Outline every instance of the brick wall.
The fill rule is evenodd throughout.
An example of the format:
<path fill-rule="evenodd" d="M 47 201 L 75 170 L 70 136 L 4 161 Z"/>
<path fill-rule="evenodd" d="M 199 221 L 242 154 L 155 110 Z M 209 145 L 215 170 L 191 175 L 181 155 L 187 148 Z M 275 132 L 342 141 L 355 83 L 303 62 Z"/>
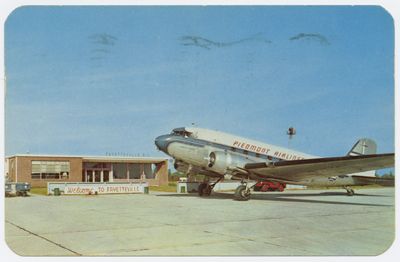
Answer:
<path fill-rule="evenodd" d="M 47 182 L 58 182 L 62 181 L 69 182 L 82 182 L 82 159 L 79 157 L 52 157 L 20 156 L 15 156 L 15 166 L 18 173 L 12 176 L 12 181 L 19 182 L 30 182 L 32 187 L 47 187 Z M 36 160 L 39 161 L 70 161 L 70 172 L 68 178 L 54 179 L 32 179 L 31 175 L 32 169 L 32 164 L 31 162 Z"/>

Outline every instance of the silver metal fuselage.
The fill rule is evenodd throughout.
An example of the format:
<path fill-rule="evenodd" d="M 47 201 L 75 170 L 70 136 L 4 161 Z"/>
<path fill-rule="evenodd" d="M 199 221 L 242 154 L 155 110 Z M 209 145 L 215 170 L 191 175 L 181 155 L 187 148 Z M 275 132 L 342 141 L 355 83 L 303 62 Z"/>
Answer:
<path fill-rule="evenodd" d="M 217 176 L 224 176 L 229 170 L 231 168 L 249 163 L 263 162 L 268 161 L 266 155 L 258 156 L 254 153 L 249 152 L 245 154 L 229 146 L 205 140 L 182 136 L 174 135 L 163 135 L 156 138 L 155 143 L 158 149 L 175 159 L 175 163 L 180 163 L 185 164 L 194 171 L 202 171 L 203 173 L 208 172 L 212 175 Z M 209 157 L 212 152 L 216 152 L 224 154 L 229 165 L 227 166 L 228 170 L 224 169 L 209 168 Z"/>
<path fill-rule="evenodd" d="M 218 143 L 217 139 L 201 139 L 183 135 L 169 134 L 157 137 L 155 141 L 157 148 L 172 157 L 175 161 L 175 168 L 180 171 L 189 174 L 202 174 L 214 177 L 223 177 L 228 178 L 232 177 L 232 170 L 237 167 L 242 168 L 248 163 L 256 163 L 265 162 L 269 163 L 287 160 L 277 157 L 272 150 L 270 154 L 253 152 L 226 144 Z M 342 186 L 354 184 L 353 177 L 347 176 L 324 178 L 315 178 L 310 180 L 300 181 L 293 184 L 307 185 L 330 186 Z M 210 166 L 210 153 L 216 153 L 223 157 L 224 161 L 223 165 L 218 165 Z"/>

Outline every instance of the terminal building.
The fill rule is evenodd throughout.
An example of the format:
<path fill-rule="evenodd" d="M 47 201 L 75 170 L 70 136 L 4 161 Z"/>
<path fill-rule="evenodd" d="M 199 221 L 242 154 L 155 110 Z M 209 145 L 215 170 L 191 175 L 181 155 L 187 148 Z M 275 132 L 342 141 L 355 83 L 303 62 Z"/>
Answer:
<path fill-rule="evenodd" d="M 122 157 L 100 156 L 73 156 L 51 155 L 16 155 L 6 158 L 5 171 L 6 179 L 11 182 L 30 182 L 32 187 L 46 187 L 48 182 L 148 182 L 150 186 L 158 186 L 168 184 L 168 159 L 164 158 L 142 157 Z"/>

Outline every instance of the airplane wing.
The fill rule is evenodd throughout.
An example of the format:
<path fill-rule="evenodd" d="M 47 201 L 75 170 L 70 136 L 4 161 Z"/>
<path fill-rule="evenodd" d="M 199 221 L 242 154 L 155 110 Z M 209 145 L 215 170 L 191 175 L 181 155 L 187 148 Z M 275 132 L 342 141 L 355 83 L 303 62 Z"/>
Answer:
<path fill-rule="evenodd" d="M 243 169 L 261 179 L 268 179 L 284 181 L 288 183 L 291 182 L 298 182 L 320 177 L 330 177 L 344 175 L 366 171 L 386 168 L 394 166 L 394 153 L 382 154 L 369 155 L 323 158 L 318 158 L 301 160 L 283 161 L 272 163 L 268 163 L 264 162 L 260 163 L 249 163 L 245 165 Z"/>

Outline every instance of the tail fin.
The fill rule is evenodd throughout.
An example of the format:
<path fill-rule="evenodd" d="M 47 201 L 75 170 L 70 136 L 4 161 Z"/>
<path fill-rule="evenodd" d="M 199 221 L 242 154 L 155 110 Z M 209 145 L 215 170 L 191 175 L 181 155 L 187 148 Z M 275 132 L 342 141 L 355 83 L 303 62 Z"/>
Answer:
<path fill-rule="evenodd" d="M 363 138 L 359 140 L 358 140 L 346 155 L 350 156 L 372 155 L 376 154 L 376 144 L 374 140 L 367 138 Z M 376 170 L 369 170 L 371 171 L 367 171 L 359 173 L 351 174 L 353 175 L 357 175 L 361 177 L 375 177 L 375 174 Z"/>
<path fill-rule="evenodd" d="M 347 154 L 348 156 L 367 155 L 376 154 L 377 150 L 377 146 L 375 142 L 373 140 L 366 138 L 365 138 L 358 140 L 356 143 Z"/>
<path fill-rule="evenodd" d="M 348 153 L 347 155 L 350 156 L 367 155 L 376 154 L 377 150 L 377 146 L 375 142 L 375 141 L 372 140 L 367 138 L 363 138 L 363 139 L 358 140 Z M 351 175 L 355 176 L 354 175 L 361 177 L 375 177 L 375 174 L 376 170 L 371 170 L 363 172 L 359 173 L 355 173 Z"/>

